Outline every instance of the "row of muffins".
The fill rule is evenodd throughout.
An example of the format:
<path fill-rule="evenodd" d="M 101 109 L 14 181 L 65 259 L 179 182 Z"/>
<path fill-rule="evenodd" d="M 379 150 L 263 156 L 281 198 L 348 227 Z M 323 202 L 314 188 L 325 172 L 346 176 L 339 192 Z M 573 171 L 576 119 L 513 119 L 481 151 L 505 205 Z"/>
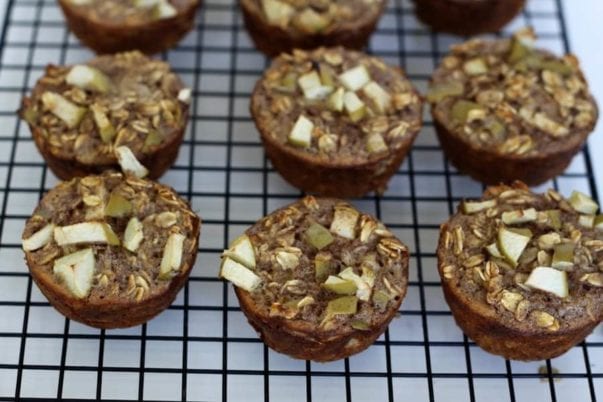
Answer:
<path fill-rule="evenodd" d="M 406 291 L 409 252 L 382 224 L 341 201 L 309 198 L 269 215 L 251 228 L 224 253 L 222 275 L 235 282 L 242 309 L 270 347 L 297 357 L 325 361 L 344 357 L 368 347 L 384 330 L 397 311 Z M 48 193 L 26 227 L 24 247 L 35 280 L 54 305 L 67 316 L 100 327 L 133 325 L 147 320 L 169 304 L 188 276 L 196 255 L 199 221 L 170 189 L 130 176 L 108 173 L 100 177 L 77 179 Z M 382 189 L 398 167 L 420 129 L 421 99 L 399 71 L 374 58 L 341 49 L 321 49 L 309 52 L 298 51 L 278 58 L 254 91 L 251 107 L 267 151 L 276 168 L 291 182 L 302 188 L 320 183 L 319 193 L 346 196 Z M 43 153 L 52 168 L 49 155 L 61 157 L 59 142 L 69 139 L 73 142 L 69 153 L 85 162 L 87 153 L 105 148 L 108 163 L 94 172 L 120 164 L 125 171 L 145 175 L 137 157 L 158 177 L 171 164 L 165 144 L 176 137 L 175 155 L 184 130 L 191 93 L 163 66 L 153 66 L 170 79 L 132 79 L 131 72 L 152 62 L 135 52 L 122 55 L 102 57 L 85 66 L 81 64 L 68 82 L 73 67 L 54 72 L 36 95 L 24 102 L 23 115 L 29 121 L 35 138 L 54 138 L 55 152 Z M 569 327 L 561 326 L 563 310 L 528 309 L 522 304 L 530 325 L 552 332 L 559 345 L 550 356 L 559 354 L 583 338 L 602 318 L 598 309 L 600 274 L 578 266 L 566 288 L 582 287 L 590 302 L 574 308 L 581 299 L 564 299 L 561 307 L 586 314 L 591 318 L 577 322 L 578 335 L 560 340 Z M 483 110 L 487 105 L 456 106 L 457 99 L 444 122 L 462 123 L 460 133 L 466 133 L 465 125 L 492 121 Z M 465 77 L 453 70 L 448 78 L 430 90 L 430 99 L 463 98 L 458 88 Z M 456 62 L 469 76 L 486 74 L 497 61 L 479 60 L 479 53 Z M 500 242 L 500 261 L 488 261 L 489 270 L 474 274 L 488 282 L 496 277 L 492 263 L 505 267 L 504 258 L 517 244 Z M 485 349 L 514 358 L 533 359 L 542 355 L 528 354 L 517 357 L 506 350 L 498 351 L 479 339 L 484 327 L 474 333 L 455 315 L 460 326 Z M 546 280 L 529 279 L 519 282 L 524 292 L 553 294 Z M 443 229 L 443 249 L 463 249 L 465 235 L 451 234 Z M 516 289 L 509 287 L 495 294 L 505 308 L 534 295 L 507 296 Z M 591 231 L 585 241 L 596 248 L 589 263 L 597 267 L 598 232 Z M 576 222 L 592 222 L 591 229 L 601 226 L 593 208 Z M 462 270 L 448 261 L 440 265 L 445 279 Z M 515 36 L 526 57 L 534 55 L 523 34 Z M 470 265 L 454 252 L 459 263 L 476 269 L 478 256 L 469 256 Z M 127 92 L 127 101 L 114 108 L 115 93 Z M 559 244 L 577 238 L 561 232 Z M 152 163 L 143 158 L 155 155 L 166 164 Z M 117 60 L 121 60 L 121 69 L 106 71 Z M 153 93 L 151 106 L 138 101 Z M 62 172 L 76 173 L 71 160 Z M 493 220 L 510 209 L 488 215 Z M 527 190 L 523 189 L 519 200 L 529 198 Z M 539 68 L 529 59 L 528 68 Z M 509 206 L 518 203 L 512 196 Z M 62 132 L 66 124 L 72 132 Z M 596 121 L 596 106 L 591 117 Z"/>

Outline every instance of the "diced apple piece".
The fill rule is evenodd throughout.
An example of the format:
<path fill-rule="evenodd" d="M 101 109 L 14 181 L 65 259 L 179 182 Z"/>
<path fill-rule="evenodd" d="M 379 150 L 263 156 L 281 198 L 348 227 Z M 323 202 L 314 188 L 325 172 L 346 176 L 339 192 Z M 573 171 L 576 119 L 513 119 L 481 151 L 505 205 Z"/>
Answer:
<path fill-rule="evenodd" d="M 463 212 L 466 214 L 472 214 L 494 207 L 498 204 L 496 199 L 491 199 L 489 200 L 471 202 L 473 201 L 464 201 L 462 205 Z"/>
<path fill-rule="evenodd" d="M 588 228 L 593 228 L 594 226 L 595 219 L 595 215 L 580 215 L 578 219 L 578 223 L 583 227 Z"/>
<path fill-rule="evenodd" d="M 498 233 L 497 246 L 502 254 L 514 267 L 517 266 L 518 261 L 532 236 L 523 234 L 506 228 L 501 228 Z"/>
<path fill-rule="evenodd" d="M 272 25 L 277 25 L 282 27 L 286 27 L 291 19 L 295 12 L 295 8 L 292 6 L 282 1 L 276 0 L 262 0 L 263 10 L 269 23 Z"/>
<path fill-rule="evenodd" d="M 136 158 L 132 151 L 126 146 L 120 146 L 115 149 L 115 154 L 121 167 L 124 172 L 128 172 L 139 178 L 143 178 L 147 176 L 149 172 L 147 168 L 142 165 Z"/>
<path fill-rule="evenodd" d="M 574 267 L 574 251 L 575 245 L 572 243 L 562 243 L 555 246 L 551 265 L 554 268 L 562 270 L 568 270 Z"/>
<path fill-rule="evenodd" d="M 518 30 L 513 36 L 511 43 L 511 49 L 508 57 L 508 61 L 513 64 L 519 61 L 524 59 L 531 54 L 535 44 L 536 38 L 532 29 L 530 28 Z"/>
<path fill-rule="evenodd" d="M 359 217 L 359 213 L 351 207 L 336 207 L 333 220 L 330 227 L 330 231 L 342 237 L 349 239 L 354 239 L 356 236 L 356 225 Z"/>
<path fill-rule="evenodd" d="M 22 243 L 23 250 L 28 251 L 33 251 L 41 248 L 47 244 L 53 239 L 53 235 L 55 226 L 54 224 L 48 224 L 41 229 L 36 232 L 28 238 L 23 240 Z"/>
<path fill-rule="evenodd" d="M 351 281 L 355 284 L 357 288 L 356 295 L 360 300 L 366 301 L 370 300 L 372 288 L 365 280 L 355 273 L 351 267 L 346 268 L 346 269 L 339 273 L 339 277 L 346 280 Z"/>
<path fill-rule="evenodd" d="M 138 218 L 132 217 L 128 222 L 124 234 L 124 239 L 123 244 L 126 249 L 132 252 L 136 252 L 144 238 L 143 225 Z"/>
<path fill-rule="evenodd" d="M 232 259 L 250 269 L 254 269 L 256 266 L 256 262 L 255 251 L 252 243 L 250 239 L 247 235 L 243 234 L 233 241 L 230 245 L 229 249 L 224 252 L 225 256 Z"/>
<path fill-rule="evenodd" d="M 85 90 L 96 91 L 102 93 L 108 92 L 111 86 L 111 81 L 107 76 L 98 69 L 85 65 L 74 65 L 66 77 L 66 82 L 69 84 Z"/>
<path fill-rule="evenodd" d="M 93 243 L 115 245 L 119 245 L 120 243 L 119 239 L 109 224 L 100 222 L 85 222 L 67 226 L 57 227 L 54 228 L 54 238 L 58 245 L 62 246 L 85 243 Z"/>
<path fill-rule="evenodd" d="M 129 201 L 119 194 L 115 192 L 112 192 L 109 198 L 109 200 L 105 208 L 105 215 L 117 218 L 121 218 L 130 215 L 132 211 L 132 205 L 130 201 Z"/>
<path fill-rule="evenodd" d="M 169 279 L 174 271 L 178 271 L 181 265 L 182 259 L 184 242 L 186 238 L 184 235 L 177 233 L 172 233 L 168 238 L 164 248 L 162 260 L 160 266 L 159 279 Z"/>
<path fill-rule="evenodd" d="M 332 243 L 334 239 L 332 235 L 328 229 L 318 223 L 314 222 L 308 228 L 305 233 L 305 237 L 308 243 L 319 250 L 320 250 Z"/>
<path fill-rule="evenodd" d="M 230 258 L 225 258 L 222 263 L 220 274 L 221 277 L 231 282 L 236 286 L 250 292 L 254 291 L 262 282 L 261 278 L 249 269 Z"/>
<path fill-rule="evenodd" d="M 452 120 L 459 123 L 464 124 L 467 122 L 470 113 L 476 113 L 473 111 L 482 111 L 485 109 L 477 103 L 461 99 L 456 101 L 452 107 L 450 113 Z"/>
<path fill-rule="evenodd" d="M 353 92 L 359 90 L 371 81 L 371 79 L 368 71 L 364 65 L 359 65 L 355 67 L 347 70 L 340 75 L 339 74 L 339 79 L 341 82 L 348 90 Z"/>
<path fill-rule="evenodd" d="M 331 271 L 333 260 L 333 258 L 331 254 L 323 252 L 319 252 L 315 257 L 314 262 L 315 272 L 315 276 L 316 280 L 321 282 L 327 278 Z"/>
<path fill-rule="evenodd" d="M 330 87 L 334 87 L 336 86 L 335 79 L 335 73 L 333 69 L 327 64 L 323 63 L 319 63 L 319 72 L 322 85 Z"/>
<path fill-rule="evenodd" d="M 328 15 L 319 13 L 315 11 L 311 8 L 307 7 L 293 19 L 293 24 L 296 28 L 305 33 L 310 34 L 316 34 L 320 32 L 329 26 L 331 19 Z"/>
<path fill-rule="evenodd" d="M 584 214 L 591 215 L 595 214 L 599 207 L 597 203 L 591 198 L 585 194 L 581 192 L 577 191 L 573 191 L 571 195 L 568 200 L 571 206 L 577 211 Z"/>
<path fill-rule="evenodd" d="M 387 306 L 392 297 L 386 292 L 382 290 L 379 290 L 374 293 L 372 300 L 373 302 L 379 309 L 384 310 Z"/>
<path fill-rule="evenodd" d="M 497 245 L 497 243 L 492 243 L 486 247 L 487 250 L 492 257 L 499 258 L 504 258 L 504 257 L 501 253 Z"/>
<path fill-rule="evenodd" d="M 170 3 L 166 0 L 160 0 L 155 9 L 155 17 L 159 19 L 164 19 L 171 18 L 177 15 L 177 11 L 175 7 Z"/>
<path fill-rule="evenodd" d="M 104 143 L 112 143 L 114 137 L 116 133 L 115 129 L 108 118 L 107 115 L 99 105 L 94 104 L 89 107 L 92 112 L 93 118 L 97 127 L 99 135 Z"/>
<path fill-rule="evenodd" d="M 447 97 L 462 95 L 464 91 L 464 84 L 459 81 L 450 81 L 446 82 L 432 85 L 429 89 L 426 96 L 427 100 L 432 103 L 436 103 L 439 102 Z"/>
<path fill-rule="evenodd" d="M 488 72 L 488 67 L 483 58 L 475 58 L 465 62 L 463 66 L 463 70 L 464 70 L 466 74 L 473 76 L 473 75 L 477 75 L 484 74 Z"/>
<path fill-rule="evenodd" d="M 310 147 L 312 138 L 312 132 L 314 128 L 314 125 L 311 120 L 310 120 L 303 115 L 300 115 L 293 127 L 292 131 L 289 135 L 288 140 L 291 144 L 296 146 L 305 148 Z"/>
<path fill-rule="evenodd" d="M 64 122 L 68 128 L 73 128 L 77 127 L 86 113 L 87 109 L 76 105 L 59 94 L 51 92 L 44 92 L 42 96 L 42 102 L 45 108 Z"/>
<path fill-rule="evenodd" d="M 504 224 L 511 225 L 519 224 L 536 221 L 537 217 L 537 211 L 533 208 L 528 208 L 530 209 L 507 211 L 502 213 L 502 220 Z"/>
<path fill-rule="evenodd" d="M 556 209 L 554 210 L 549 210 L 545 211 L 548 217 L 547 223 L 548 223 L 550 227 L 557 230 L 561 229 L 562 225 L 561 220 L 561 211 Z"/>
<path fill-rule="evenodd" d="M 92 286 L 94 270 L 95 270 L 95 261 L 93 249 L 87 248 L 65 256 L 54 261 L 53 271 L 65 284 L 72 294 L 77 298 L 84 298 L 88 295 Z"/>
<path fill-rule="evenodd" d="M 356 122 L 361 120 L 365 116 L 366 112 L 366 108 L 364 102 L 353 92 L 345 92 L 343 99 L 344 107 L 346 111 L 352 122 Z"/>
<path fill-rule="evenodd" d="M 549 293 L 553 294 L 561 298 L 564 298 L 568 296 L 568 286 L 567 273 L 564 271 L 560 271 L 556 269 L 548 267 L 535 267 L 532 271 L 527 279 L 524 283 L 527 286 L 533 289 L 537 289 Z"/>
<path fill-rule="evenodd" d="M 383 137 L 380 133 L 374 133 L 367 136 L 367 141 L 366 148 L 369 153 L 379 153 L 388 151 L 388 146 Z"/>
<path fill-rule="evenodd" d="M 341 87 L 334 92 L 330 95 L 327 101 L 327 106 L 332 110 L 340 112 L 343 110 L 344 104 L 344 98 L 345 90 Z"/>
<path fill-rule="evenodd" d="M 322 285 L 326 289 L 337 294 L 347 295 L 351 295 L 355 294 L 357 290 L 357 286 L 353 281 L 349 280 L 342 279 L 336 276 L 330 275 L 327 279 Z"/>
<path fill-rule="evenodd" d="M 391 96 L 380 85 L 373 81 L 371 81 L 366 85 L 362 88 L 362 92 L 370 99 L 371 99 L 377 110 L 380 114 L 385 114 L 389 108 L 391 103 Z"/>
<path fill-rule="evenodd" d="M 355 314 L 357 310 L 357 305 L 358 299 L 354 296 L 345 296 L 332 300 L 328 304 L 326 310 L 326 316 L 329 318 L 335 315 L 342 314 L 348 315 Z"/>
<path fill-rule="evenodd" d="M 149 8 L 157 6 L 159 4 L 160 0 L 134 0 L 134 5 L 135 7 L 144 8 Z"/>
<path fill-rule="evenodd" d="M 303 75 L 298 78 L 298 84 L 302 90 L 306 99 L 313 100 L 323 99 L 329 95 L 333 90 L 332 86 L 327 86 L 323 85 L 319 76 L 317 72 L 313 70 L 310 72 Z"/>
<path fill-rule="evenodd" d="M 594 228 L 599 230 L 603 230 L 603 214 L 601 214 L 595 217 L 594 225 Z"/>
<path fill-rule="evenodd" d="M 179 101 L 185 104 L 189 104 L 191 103 L 192 95 L 192 90 L 189 88 L 184 88 L 179 91 L 179 92 L 177 97 Z"/>

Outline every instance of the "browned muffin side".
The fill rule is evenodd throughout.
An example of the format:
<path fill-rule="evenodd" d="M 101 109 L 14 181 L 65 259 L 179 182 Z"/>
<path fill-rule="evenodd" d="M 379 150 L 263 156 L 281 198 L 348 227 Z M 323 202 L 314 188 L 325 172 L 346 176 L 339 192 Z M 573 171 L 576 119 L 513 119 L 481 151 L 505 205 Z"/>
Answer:
<path fill-rule="evenodd" d="M 269 56 L 275 56 L 283 52 L 290 52 L 294 49 L 312 49 L 322 46 L 341 46 L 354 49 L 361 49 L 367 45 L 370 35 L 375 29 L 379 19 L 386 5 L 386 0 L 244 0 L 240 2 L 246 28 L 257 48 Z"/>
<path fill-rule="evenodd" d="M 320 48 L 309 52 L 299 50 L 279 56 L 256 85 L 251 100 L 251 114 L 260 133 L 267 155 L 278 172 L 291 184 L 305 191 L 344 198 L 364 195 L 370 191 L 384 192 L 391 176 L 396 172 L 410 148 L 421 127 L 422 100 L 400 69 L 388 66 L 380 59 L 341 48 Z"/>
<path fill-rule="evenodd" d="M 521 30 L 510 39 L 488 40 L 472 40 L 453 47 L 434 73 L 427 98 L 431 104 L 433 120 L 442 147 L 446 155 L 460 171 L 488 184 L 521 180 L 530 185 L 537 185 L 562 173 L 582 147 L 598 120 L 598 110 L 575 56 L 569 55 L 559 58 L 544 50 L 534 48 L 534 36 L 531 30 Z"/>
<path fill-rule="evenodd" d="M 349 204 L 336 199 L 316 198 L 308 196 L 263 218 L 232 243 L 229 249 L 224 252 L 221 270 L 221 276 L 233 282 L 242 311 L 266 344 L 277 351 L 297 358 L 318 361 L 330 361 L 347 357 L 368 348 L 384 331 L 396 314 L 407 290 L 409 253 L 406 247 L 378 221 L 371 217 L 360 213 Z"/>
<path fill-rule="evenodd" d="M 176 158 L 183 139 L 188 117 L 191 93 L 165 62 L 150 59 L 138 52 L 129 52 L 108 56 L 100 56 L 86 63 L 72 66 L 48 66 L 44 75 L 37 82 L 30 96 L 23 99 L 20 115 L 28 123 L 38 149 L 54 173 L 63 180 L 102 172 L 109 169 L 119 170 L 115 149 L 122 146 L 128 147 L 142 164 L 148 167 L 150 178 L 158 178 L 172 165 Z"/>
<path fill-rule="evenodd" d="M 509 359 L 536 360 L 552 358 L 560 355 L 583 340 L 603 319 L 603 215 L 596 215 L 599 206 L 586 195 L 575 191 L 567 200 L 551 189 L 545 194 L 534 194 L 520 181 L 511 186 L 502 185 L 488 188 L 480 201 L 463 201 L 455 215 L 441 227 L 437 256 L 444 294 L 457 323 L 466 334 L 485 350 Z"/>
<path fill-rule="evenodd" d="M 149 54 L 157 53 L 168 49 L 176 45 L 194 26 L 196 12 L 201 3 L 200 0 L 83 0 L 58 0 L 59 4 L 65 16 L 68 27 L 86 46 L 91 48 L 97 53 L 113 53 L 134 50 Z"/>
<path fill-rule="evenodd" d="M 99 176 L 88 176 L 61 183 L 45 195 L 27 222 L 22 236 L 26 259 L 32 277 L 42 292 L 56 309 L 69 318 L 97 328 L 129 327 L 146 322 L 169 306 L 187 279 L 196 259 L 201 221 L 171 188 L 150 181 L 115 173 L 106 173 Z"/>
<path fill-rule="evenodd" d="M 414 0 L 416 12 L 419 19 L 436 31 L 441 31 L 466 36 L 499 31 L 522 11 L 525 5 L 526 0 Z"/>

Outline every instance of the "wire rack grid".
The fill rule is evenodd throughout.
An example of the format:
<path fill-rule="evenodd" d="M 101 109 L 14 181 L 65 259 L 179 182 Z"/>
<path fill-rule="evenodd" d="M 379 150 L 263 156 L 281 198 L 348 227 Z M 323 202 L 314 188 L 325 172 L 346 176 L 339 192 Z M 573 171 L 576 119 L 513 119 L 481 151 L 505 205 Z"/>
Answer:
<path fill-rule="evenodd" d="M 187 285 L 169 309 L 146 325 L 122 330 L 100 331 L 69 321 L 53 310 L 29 277 L 20 247 L 20 234 L 24 223 L 44 192 L 57 182 L 35 149 L 28 128 L 14 115 L 21 97 L 31 88 L 47 63 L 75 63 L 93 56 L 67 32 L 59 8 L 54 0 L 7 0 L 0 41 L 0 400 L 55 400 L 331 401 L 594 401 L 603 398 L 603 332 L 600 325 L 587 340 L 563 356 L 550 361 L 527 363 L 506 361 L 482 351 L 458 330 L 441 293 L 434 252 L 440 223 L 445 220 L 462 197 L 478 197 L 483 188 L 448 165 L 438 146 L 429 115 L 425 114 L 425 127 L 385 195 L 353 200 L 356 206 L 381 218 L 412 250 L 410 287 L 399 316 L 380 339 L 364 353 L 335 363 L 319 364 L 291 359 L 267 349 L 246 323 L 230 286 L 217 279 L 220 251 L 244 229 L 265 214 L 300 197 L 300 192 L 285 183 L 267 161 L 247 109 L 251 88 L 269 62 L 253 49 L 242 25 L 236 0 L 207 0 L 200 11 L 196 27 L 176 49 L 162 55 L 194 90 L 190 126 L 176 164 L 161 180 L 185 195 L 204 220 L 199 258 Z M 430 73 L 449 45 L 458 40 L 450 36 L 433 34 L 415 20 L 409 0 L 391 0 L 368 51 L 404 68 L 415 84 L 424 91 Z M 542 45 L 559 52 L 569 50 L 560 0 L 531 0 L 523 14 L 508 27 L 509 31 L 524 25 L 534 25 Z M 583 151 L 562 176 L 538 189 L 553 186 L 565 194 L 576 188 L 597 197 L 588 150 Z"/>

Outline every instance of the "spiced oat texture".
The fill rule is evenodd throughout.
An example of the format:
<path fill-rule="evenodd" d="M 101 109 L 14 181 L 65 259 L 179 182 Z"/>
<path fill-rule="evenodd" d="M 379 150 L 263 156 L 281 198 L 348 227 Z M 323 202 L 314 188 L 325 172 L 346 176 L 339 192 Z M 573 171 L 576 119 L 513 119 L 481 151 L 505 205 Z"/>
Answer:
<path fill-rule="evenodd" d="M 263 218 L 233 242 L 223 255 L 221 276 L 233 283 L 242 309 L 252 326 L 257 330 L 268 345 L 278 351 L 297 358 L 327 361 L 343 358 L 367 348 L 384 330 L 396 313 L 406 293 L 408 270 L 408 250 L 393 234 L 374 218 L 359 212 L 347 203 L 336 199 L 316 198 L 309 196 Z"/>
<path fill-rule="evenodd" d="M 570 55 L 559 58 L 544 50 L 534 48 L 535 36 L 530 29 L 519 30 L 511 39 L 487 40 L 476 39 L 452 47 L 451 53 L 445 57 L 433 76 L 427 99 L 431 104 L 434 121 L 441 144 L 446 154 L 460 170 L 483 182 L 491 184 L 521 180 L 531 185 L 539 184 L 561 173 L 580 149 L 593 129 L 598 117 L 597 107 L 575 57 Z"/>
<path fill-rule="evenodd" d="M 560 355 L 585 338 L 603 320 L 603 215 L 597 215 L 599 207 L 592 199 L 575 190 L 567 200 L 551 189 L 544 194 L 533 194 L 522 182 L 510 186 L 489 187 L 481 200 L 463 202 L 454 216 L 442 226 L 438 252 L 438 264 L 446 299 L 459 326 L 480 346 L 488 351 L 511 359 L 530 360 L 550 358 Z"/>
<path fill-rule="evenodd" d="M 160 184 L 119 173 L 106 173 L 99 176 L 90 176 L 63 182 L 46 194 L 26 224 L 22 237 L 27 263 L 33 278 L 54 307 L 69 318 L 100 328 L 126 327 L 143 323 L 162 311 L 171 303 L 186 280 L 196 258 L 200 223 L 199 219 L 173 190 Z"/>
<path fill-rule="evenodd" d="M 90 174 L 113 168 L 118 169 L 117 147 L 127 147 L 150 171 L 150 177 L 157 178 L 167 170 L 176 158 L 187 122 L 191 91 L 184 87 L 178 76 L 171 71 L 167 63 L 150 59 L 138 52 L 128 52 L 109 56 L 101 56 L 86 63 L 70 66 L 48 66 L 44 75 L 36 84 L 30 97 L 24 98 L 20 112 L 21 116 L 29 125 L 38 148 L 55 174 L 63 179 Z"/>

